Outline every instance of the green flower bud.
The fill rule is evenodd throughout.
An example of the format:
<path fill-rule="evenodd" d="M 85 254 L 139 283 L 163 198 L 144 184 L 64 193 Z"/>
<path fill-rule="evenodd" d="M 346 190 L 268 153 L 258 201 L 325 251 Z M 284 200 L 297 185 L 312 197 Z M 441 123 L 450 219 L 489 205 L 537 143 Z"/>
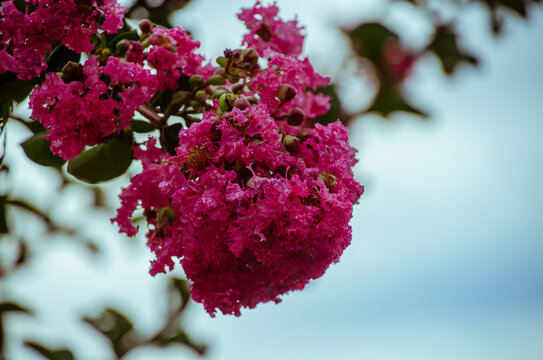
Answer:
<path fill-rule="evenodd" d="M 239 97 L 233 102 L 232 106 L 240 109 L 243 110 L 249 107 L 250 105 L 249 101 L 245 98 L 243 97 Z"/>
<path fill-rule="evenodd" d="M 237 84 L 232 87 L 232 92 L 236 94 L 238 94 L 242 91 L 245 86 L 245 84 L 241 83 L 239 84 Z"/>
<path fill-rule="evenodd" d="M 205 84 L 208 85 L 222 85 L 226 84 L 226 80 L 222 76 L 218 75 L 212 75 L 206 82 Z"/>
<path fill-rule="evenodd" d="M 207 99 L 208 94 L 207 93 L 205 90 L 198 90 L 195 94 L 195 99 L 200 102 L 205 102 Z"/>
<path fill-rule="evenodd" d="M 223 93 L 219 98 L 219 109 L 223 111 L 221 112 L 226 112 L 231 111 L 232 108 L 228 100 L 228 93 Z"/>
<path fill-rule="evenodd" d="M 153 28 L 153 25 L 151 21 L 146 19 L 139 23 L 139 27 L 142 32 L 145 33 L 151 33 Z"/>
<path fill-rule="evenodd" d="M 227 99 L 229 105 L 232 105 L 237 98 L 236 94 L 232 93 L 227 93 L 226 99 Z"/>
<path fill-rule="evenodd" d="M 228 91 L 222 88 L 219 89 L 215 90 L 213 94 L 212 95 L 212 99 L 216 99 L 221 97 L 220 96 L 226 93 Z"/>
<path fill-rule="evenodd" d="M 294 147 L 299 143 L 300 139 L 295 136 L 289 135 L 284 135 L 282 139 L 283 144 L 284 144 L 286 149 L 290 151 L 294 150 Z"/>
<path fill-rule="evenodd" d="M 160 208 L 157 213 L 157 222 L 160 226 L 164 220 L 166 220 L 171 224 L 175 218 L 175 213 L 172 208 L 168 206 L 169 207 Z"/>
<path fill-rule="evenodd" d="M 194 89 L 197 89 L 202 87 L 204 83 L 204 78 L 203 76 L 198 74 L 194 74 L 189 78 L 189 82 L 190 86 Z"/>
<path fill-rule="evenodd" d="M 224 57 L 221 56 L 217 58 L 216 61 L 218 65 L 224 68 L 227 66 L 228 62 L 228 60 Z"/>
<path fill-rule="evenodd" d="M 323 179 L 325 186 L 330 189 L 332 187 L 336 186 L 338 182 L 336 176 L 333 175 L 327 172 L 323 172 L 319 174 L 318 177 L 319 178 Z"/>

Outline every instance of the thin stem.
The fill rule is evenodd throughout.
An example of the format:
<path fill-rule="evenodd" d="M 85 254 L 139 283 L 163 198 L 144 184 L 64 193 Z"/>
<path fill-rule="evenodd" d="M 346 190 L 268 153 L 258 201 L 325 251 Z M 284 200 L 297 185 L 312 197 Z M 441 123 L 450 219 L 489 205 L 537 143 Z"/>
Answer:
<path fill-rule="evenodd" d="M 163 124 L 163 118 L 158 115 L 155 111 L 148 107 L 144 105 L 140 105 L 138 108 L 138 112 L 144 117 L 147 119 L 154 125 L 158 128 L 161 128 Z"/>

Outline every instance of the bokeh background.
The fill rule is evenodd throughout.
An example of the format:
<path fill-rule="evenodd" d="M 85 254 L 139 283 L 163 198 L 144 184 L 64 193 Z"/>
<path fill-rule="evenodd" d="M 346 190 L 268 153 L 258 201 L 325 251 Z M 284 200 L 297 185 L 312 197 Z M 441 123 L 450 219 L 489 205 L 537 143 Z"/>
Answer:
<path fill-rule="evenodd" d="M 352 220 L 353 240 L 340 261 L 302 291 L 285 295 L 281 304 L 264 304 L 237 317 L 219 315 L 211 319 L 200 304 L 191 303 L 183 322 L 193 338 L 210 346 L 206 359 L 266 359 L 479 360 L 543 360 L 543 39 L 543 9 L 534 6 L 529 21 L 508 17 L 504 35 L 497 39 L 489 32 L 487 13 L 476 5 L 463 14 L 458 29 L 465 47 L 480 54 L 481 67 L 463 67 L 451 78 L 445 77 L 435 56 L 422 57 L 404 85 L 410 101 L 432 115 L 427 119 L 399 112 L 386 119 L 366 113 L 351 124 L 351 143 L 359 150 L 356 177 L 367 187 Z M 29 134 L 15 124 L 8 129 L 9 162 L 18 180 L 8 183 L 12 193 L 46 207 L 52 202 L 64 204 L 53 215 L 90 235 L 103 250 L 97 256 L 63 239 L 37 244 L 34 261 L 4 281 L 0 296 L 16 298 L 35 309 L 35 316 L 9 316 L 9 359 L 40 359 L 21 342 L 30 337 L 52 347 L 69 346 L 80 359 L 112 359 L 106 340 L 79 319 L 82 315 L 96 313 L 105 306 L 121 307 L 142 333 L 151 333 L 159 327 L 166 308 L 164 283 L 147 275 L 150 255 L 141 236 L 137 240 L 124 239 L 108 221 L 113 212 L 89 210 L 93 197 L 75 185 L 60 196 L 49 189 L 60 181 L 51 170 L 37 167 L 27 160 L 17 144 Z M 338 29 L 381 18 L 415 47 L 430 35 L 432 29 L 407 4 L 390 7 L 386 1 L 341 1 L 277 0 L 281 15 L 288 20 L 296 15 L 308 34 L 305 52 L 319 71 L 343 82 L 341 98 L 354 111 L 369 104 L 373 93 L 367 79 L 349 80 L 349 41 Z M 187 27 L 202 44 L 202 52 L 212 59 L 226 48 L 238 46 L 244 29 L 235 16 L 241 6 L 252 6 L 252 1 L 194 0 L 172 18 L 172 22 Z M 125 359 L 195 359 L 199 357 L 187 348 L 175 346 L 165 350 L 143 349 L 130 353 Z M 29 237 L 40 237 L 44 226 L 31 219 L 12 215 L 11 221 Z M 122 178 L 102 186 L 110 203 L 128 178 Z"/>

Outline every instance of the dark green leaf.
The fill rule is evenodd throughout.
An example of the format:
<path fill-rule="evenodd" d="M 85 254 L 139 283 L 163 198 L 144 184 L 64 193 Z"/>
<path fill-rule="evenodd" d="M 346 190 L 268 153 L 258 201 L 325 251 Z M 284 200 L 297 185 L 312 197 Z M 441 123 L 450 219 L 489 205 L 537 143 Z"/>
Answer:
<path fill-rule="evenodd" d="M 66 64 L 70 61 L 77 63 L 80 59 L 81 55 L 61 44 L 60 43 L 49 55 L 47 60 L 48 66 L 46 72 L 60 72 Z"/>
<path fill-rule="evenodd" d="M 25 341 L 25 346 L 31 348 L 42 355 L 46 358 L 50 360 L 73 360 L 75 359 L 73 354 L 70 350 L 66 349 L 52 350 L 48 349 L 41 345 L 37 343 L 29 341 Z"/>
<path fill-rule="evenodd" d="M 380 114 L 384 117 L 388 117 L 391 113 L 400 111 L 405 112 L 409 112 L 422 117 L 427 117 L 427 114 L 408 103 L 400 89 L 395 85 L 387 85 L 381 86 L 372 104 L 366 112 L 376 112 Z"/>
<path fill-rule="evenodd" d="M 130 124 L 131 129 L 135 132 L 138 133 L 148 133 L 153 131 L 157 129 L 154 126 L 148 122 L 141 120 L 132 120 Z"/>
<path fill-rule="evenodd" d="M 137 30 L 130 30 L 128 31 L 122 32 L 116 36 L 108 42 L 108 47 L 112 49 L 114 49 L 121 40 L 131 40 L 136 41 L 140 39 L 140 35 L 139 37 Z"/>
<path fill-rule="evenodd" d="M 177 123 L 169 126 L 163 129 L 161 135 L 161 144 L 165 145 L 166 149 L 170 155 L 176 155 L 175 149 L 179 144 L 179 133 L 182 128 L 182 124 Z"/>
<path fill-rule="evenodd" d="M 204 355 L 207 351 L 207 346 L 204 344 L 198 344 L 193 341 L 184 330 L 178 330 L 172 334 L 163 334 L 153 339 L 153 343 L 161 347 L 163 347 L 174 344 L 180 344 L 185 345 L 196 352 L 200 355 Z"/>
<path fill-rule="evenodd" d="M 120 358 L 128 350 L 127 343 L 127 336 L 129 336 L 133 328 L 132 322 L 123 314 L 113 309 L 107 309 L 95 319 L 87 317 L 83 319 L 83 320 L 107 337 L 112 343 L 115 352 Z"/>
<path fill-rule="evenodd" d="M 383 25 L 378 23 L 366 23 L 360 25 L 348 33 L 351 40 L 353 48 L 357 54 L 359 56 L 367 59 L 377 66 L 381 65 L 385 45 L 392 39 L 399 39 L 397 35 Z"/>
<path fill-rule="evenodd" d="M 457 39 L 458 35 L 454 31 L 450 25 L 443 25 L 438 27 L 437 27 L 433 39 L 429 45 L 427 50 L 434 52 L 441 62 L 444 72 L 448 75 L 453 74 L 459 65 L 463 63 L 467 63 L 476 66 L 478 63 L 478 59 L 459 47 Z"/>
<path fill-rule="evenodd" d="M 7 204 L 21 208 L 26 210 L 32 213 L 36 216 L 43 220 L 50 228 L 54 228 L 55 227 L 53 222 L 51 218 L 44 212 L 38 209 L 32 205 L 27 203 L 27 202 L 20 200 L 13 199 L 9 199 L 5 201 Z"/>
<path fill-rule="evenodd" d="M 331 107 L 327 113 L 316 118 L 315 117 L 315 122 L 317 122 L 324 125 L 335 122 L 339 119 L 343 122 L 346 120 L 342 114 L 341 103 L 339 97 L 333 84 L 331 84 L 323 88 L 318 89 L 318 93 L 322 93 L 330 97 L 330 103 Z"/>
<path fill-rule="evenodd" d="M 107 181 L 124 174 L 129 167 L 133 159 L 133 146 L 114 137 L 112 141 L 98 145 L 90 149 L 83 152 L 78 156 L 69 161 L 67 171 L 72 175 L 80 180 L 91 184 L 95 184 L 100 182 Z"/>
<path fill-rule="evenodd" d="M 0 74 L 0 104 L 10 103 L 10 104 L 14 101 L 18 103 L 22 101 L 27 97 L 34 87 L 39 81 L 36 79 L 25 81 L 19 79 L 12 73 L 7 73 L 5 74 Z"/>
<path fill-rule="evenodd" d="M 181 312 L 185 309 L 188 304 L 190 300 L 190 288 L 187 280 L 178 278 L 171 278 L 169 285 L 169 290 L 171 296 L 170 297 L 170 312 Z"/>
<path fill-rule="evenodd" d="M 31 314 L 31 311 L 15 303 L 7 302 L 0 304 L 0 315 L 6 312 L 20 312 L 28 314 Z"/>
<path fill-rule="evenodd" d="M 7 197 L 5 196 L 0 196 L 0 234 L 4 234 L 9 233 L 9 228 L 7 222 L 7 216 L 6 205 Z"/>
<path fill-rule="evenodd" d="M 48 134 L 47 132 L 40 132 L 35 134 L 23 142 L 22 141 L 21 145 L 28 158 L 39 165 L 48 166 L 59 168 L 65 163 L 65 160 L 51 152 L 50 147 L 51 144 L 49 140 L 44 139 L 44 136 Z"/>

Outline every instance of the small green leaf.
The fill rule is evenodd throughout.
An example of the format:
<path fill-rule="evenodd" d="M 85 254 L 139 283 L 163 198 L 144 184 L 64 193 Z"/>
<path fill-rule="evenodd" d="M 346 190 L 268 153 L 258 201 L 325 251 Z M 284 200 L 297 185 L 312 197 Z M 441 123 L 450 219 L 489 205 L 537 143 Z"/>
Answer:
<path fill-rule="evenodd" d="M 47 135 L 47 132 L 40 132 L 35 134 L 20 144 L 28 158 L 39 165 L 48 166 L 59 168 L 65 163 L 65 160 L 51 152 L 50 147 L 51 144 L 49 140 L 44 139 L 44 136 Z"/>
<path fill-rule="evenodd" d="M 133 146 L 114 137 L 112 141 L 98 145 L 90 149 L 83 152 L 78 156 L 69 161 L 67 169 L 70 174 L 82 181 L 92 184 L 110 180 L 123 174 L 126 172 L 133 160 Z"/>
<path fill-rule="evenodd" d="M 130 126 L 133 131 L 137 133 L 148 133 L 153 131 L 157 129 L 154 126 L 148 122 L 141 120 L 133 120 L 135 119 L 131 120 Z"/>
<path fill-rule="evenodd" d="M 123 314 L 113 309 L 106 309 L 96 318 L 85 317 L 83 320 L 92 326 L 98 331 L 100 332 L 110 340 L 113 346 L 114 350 L 118 357 L 122 357 L 129 348 L 127 342 L 127 338 L 133 330 L 132 322 Z"/>
<path fill-rule="evenodd" d="M 34 350 L 42 355 L 46 358 L 50 360 L 74 360 L 75 358 L 73 354 L 70 350 L 66 349 L 51 350 L 37 343 L 29 341 L 24 341 L 24 345 Z"/>

